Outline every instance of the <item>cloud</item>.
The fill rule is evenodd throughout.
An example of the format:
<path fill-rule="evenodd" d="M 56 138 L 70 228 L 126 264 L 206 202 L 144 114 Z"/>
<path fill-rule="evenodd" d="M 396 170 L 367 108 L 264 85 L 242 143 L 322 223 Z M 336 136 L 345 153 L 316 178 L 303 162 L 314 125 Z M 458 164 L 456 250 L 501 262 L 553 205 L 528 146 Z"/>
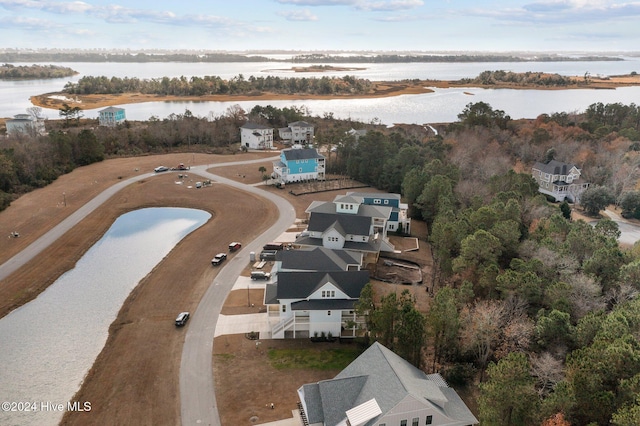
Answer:
<path fill-rule="evenodd" d="M 505 22 L 520 23 L 535 23 L 540 25 L 549 24 L 583 23 L 604 22 L 622 19 L 632 19 L 640 17 L 640 2 L 615 2 L 604 0 L 544 0 L 526 4 L 519 8 L 508 8 L 495 10 L 481 9 L 475 9 L 463 11 L 465 15 L 477 16 L 491 18 Z"/>
<path fill-rule="evenodd" d="M 277 13 L 281 16 L 290 21 L 316 21 L 319 19 L 308 10 L 304 10 L 296 11 L 284 11 Z"/>
<path fill-rule="evenodd" d="M 276 0 L 281 4 L 288 4 L 300 6 L 351 6 L 358 10 L 365 11 L 371 11 L 375 12 L 382 11 L 390 11 L 405 10 L 423 6 L 425 2 L 422 0 Z"/>
<path fill-rule="evenodd" d="M 220 17 L 212 15 L 179 15 L 171 11 L 162 11 L 143 9 L 134 9 L 114 4 L 106 6 L 95 6 L 80 1 L 68 2 L 21 0 L 0 0 L 0 6 L 9 10 L 26 9 L 35 9 L 51 13 L 69 15 L 73 14 L 86 16 L 99 19 L 109 23 L 125 23 L 146 22 L 173 25 L 199 25 L 207 27 L 223 27 L 234 25 L 242 26 L 243 24 L 224 17 Z"/>
<path fill-rule="evenodd" d="M 392 11 L 412 9 L 418 7 L 423 6 L 424 2 L 421 0 L 390 0 L 386 1 L 357 1 L 356 8 L 360 10 L 373 11 Z"/>

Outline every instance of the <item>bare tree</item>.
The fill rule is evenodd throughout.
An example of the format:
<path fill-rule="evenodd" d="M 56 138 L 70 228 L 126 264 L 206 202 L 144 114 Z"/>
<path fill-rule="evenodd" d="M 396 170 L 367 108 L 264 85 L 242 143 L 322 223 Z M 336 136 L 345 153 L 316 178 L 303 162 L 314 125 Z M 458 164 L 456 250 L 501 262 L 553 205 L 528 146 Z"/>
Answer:
<path fill-rule="evenodd" d="M 538 355 L 532 355 L 530 360 L 531 364 L 531 375 L 537 379 L 536 388 L 540 396 L 546 396 L 553 390 L 554 386 L 564 378 L 563 364 L 562 360 L 555 358 L 550 352 L 544 352 Z"/>

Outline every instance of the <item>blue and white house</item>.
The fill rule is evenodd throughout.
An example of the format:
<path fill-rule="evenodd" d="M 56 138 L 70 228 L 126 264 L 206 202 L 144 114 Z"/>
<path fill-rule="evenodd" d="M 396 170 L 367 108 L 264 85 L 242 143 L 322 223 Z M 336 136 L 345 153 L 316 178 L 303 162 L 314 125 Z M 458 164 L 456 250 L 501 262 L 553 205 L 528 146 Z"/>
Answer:
<path fill-rule="evenodd" d="M 537 162 L 532 169 L 532 175 L 539 185 L 539 192 L 554 198 L 555 202 L 561 202 L 566 200 L 573 203 L 579 202 L 581 194 L 589 187 L 589 183 L 585 182 L 581 177 L 581 171 L 575 165 L 553 160 L 546 163 Z"/>
<path fill-rule="evenodd" d="M 272 176 L 275 181 L 282 184 L 310 180 L 323 180 L 325 177 L 325 157 L 317 152 L 316 148 L 296 148 L 298 147 L 281 150 L 280 159 L 273 163 L 273 172 Z"/>
<path fill-rule="evenodd" d="M 125 111 L 123 108 L 113 107 L 108 107 L 104 109 L 99 111 L 99 122 L 100 126 L 114 127 L 125 122 L 126 118 Z"/>
<path fill-rule="evenodd" d="M 273 128 L 261 124 L 250 122 L 246 123 L 240 127 L 241 135 L 241 146 L 246 149 L 269 150 L 273 148 Z"/>

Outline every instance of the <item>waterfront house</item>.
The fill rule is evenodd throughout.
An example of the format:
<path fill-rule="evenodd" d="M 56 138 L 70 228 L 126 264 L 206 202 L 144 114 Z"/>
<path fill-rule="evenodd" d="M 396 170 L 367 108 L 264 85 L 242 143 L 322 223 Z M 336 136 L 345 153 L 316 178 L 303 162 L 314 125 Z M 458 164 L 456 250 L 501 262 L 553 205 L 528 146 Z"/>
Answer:
<path fill-rule="evenodd" d="M 29 114 L 17 114 L 11 119 L 6 119 L 6 126 L 7 134 L 12 135 L 16 135 L 20 134 L 32 136 L 42 135 L 46 134 L 44 119 L 35 117 Z"/>
<path fill-rule="evenodd" d="M 114 127 L 125 122 L 126 118 L 125 112 L 124 108 L 112 107 L 111 106 L 99 111 L 99 125 L 101 126 Z"/>
<path fill-rule="evenodd" d="M 240 127 L 241 135 L 241 146 L 246 149 L 269 150 L 273 148 L 273 128 L 260 124 L 251 122 L 247 122 Z"/>
<path fill-rule="evenodd" d="M 376 342 L 332 379 L 304 385 L 297 390 L 300 400 L 301 416 L 307 425 L 316 426 L 416 426 L 421 425 L 458 426 L 475 425 L 479 422 L 456 392 L 446 382 L 439 374 L 426 374 L 378 342 Z"/>
<path fill-rule="evenodd" d="M 307 145 L 313 143 L 314 133 L 314 127 L 310 124 L 304 121 L 297 121 L 288 124 L 288 127 L 282 128 L 279 129 L 279 135 L 283 142 L 290 145 L 297 144 Z"/>
<path fill-rule="evenodd" d="M 369 273 L 366 269 L 356 271 L 300 271 L 292 272 L 280 271 L 277 275 L 277 282 L 266 285 L 264 303 L 268 308 L 269 321 L 271 326 L 271 337 L 275 339 L 289 338 L 336 337 L 355 337 L 359 327 L 354 307 L 364 286 L 369 282 Z"/>
<path fill-rule="evenodd" d="M 283 184 L 308 180 L 323 180 L 325 177 L 325 157 L 317 152 L 316 148 L 307 148 L 295 147 L 293 148 L 283 149 L 280 154 L 280 159 L 273 163 L 273 172 L 272 177 L 277 182 Z"/>
<path fill-rule="evenodd" d="M 581 170 L 574 165 L 554 160 L 549 161 L 551 162 L 545 163 L 537 162 L 532 169 L 532 175 L 539 185 L 539 192 L 548 195 L 558 202 L 567 201 L 574 203 L 579 202 L 580 196 L 589 186 L 581 177 Z"/>

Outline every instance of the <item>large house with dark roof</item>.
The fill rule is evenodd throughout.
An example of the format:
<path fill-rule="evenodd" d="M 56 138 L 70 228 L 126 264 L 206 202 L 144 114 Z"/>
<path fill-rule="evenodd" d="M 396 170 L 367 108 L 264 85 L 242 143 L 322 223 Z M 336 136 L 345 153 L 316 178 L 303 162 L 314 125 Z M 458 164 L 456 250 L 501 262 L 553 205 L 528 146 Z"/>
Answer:
<path fill-rule="evenodd" d="M 264 304 L 268 306 L 269 320 L 271 327 L 271 338 L 278 339 L 289 337 L 296 338 L 307 338 L 316 336 L 355 337 L 358 326 L 354 305 L 358 301 L 361 291 L 369 281 L 369 272 L 365 270 L 357 271 L 304 271 L 290 272 L 280 271 L 277 275 L 277 282 L 266 285 Z"/>
<path fill-rule="evenodd" d="M 403 232 L 409 235 L 411 227 L 411 219 L 408 214 L 408 204 L 401 202 L 401 195 L 394 193 L 378 193 L 356 192 L 347 192 L 345 196 L 360 201 L 358 203 L 373 206 L 386 206 L 391 207 L 391 213 L 387 222 L 387 231 Z M 339 202 L 343 196 L 336 196 L 333 202 Z"/>
<path fill-rule="evenodd" d="M 280 159 L 273 163 L 273 171 L 272 178 L 277 182 L 283 184 L 308 180 L 323 180 L 325 177 L 325 157 L 317 152 L 316 148 L 289 148 L 281 151 L 280 155 Z"/>
<path fill-rule="evenodd" d="M 360 252 L 364 255 L 363 265 L 376 262 L 380 251 L 394 252 L 395 248 L 387 236 L 388 223 L 393 210 L 392 206 L 363 204 L 361 197 L 353 197 L 348 195 L 336 197 L 333 202 L 325 202 L 313 201 L 306 211 L 309 215 L 307 230 L 305 234 L 296 239 L 295 244 L 302 246 L 320 246 L 330 249 L 341 249 Z"/>
<path fill-rule="evenodd" d="M 445 381 L 439 374 L 426 374 L 384 346 L 376 342 L 343 370 L 333 379 L 305 385 L 298 389 L 302 418 L 306 420 L 305 424 L 312 426 L 419 426 L 425 425 L 456 426 L 476 425 L 478 421 L 459 396 Z"/>
<path fill-rule="evenodd" d="M 532 169 L 532 176 L 538 183 L 540 192 L 549 196 L 553 197 L 555 201 L 561 202 L 566 200 L 573 203 L 579 202 L 581 194 L 589 187 L 589 183 L 585 182 L 581 177 L 581 170 L 574 165 L 554 160 L 549 161 L 551 162 L 545 163 L 537 162 Z"/>
<path fill-rule="evenodd" d="M 241 135 L 241 147 L 248 149 L 269 150 L 273 148 L 273 128 L 260 124 L 252 122 L 247 122 L 240 127 Z"/>

